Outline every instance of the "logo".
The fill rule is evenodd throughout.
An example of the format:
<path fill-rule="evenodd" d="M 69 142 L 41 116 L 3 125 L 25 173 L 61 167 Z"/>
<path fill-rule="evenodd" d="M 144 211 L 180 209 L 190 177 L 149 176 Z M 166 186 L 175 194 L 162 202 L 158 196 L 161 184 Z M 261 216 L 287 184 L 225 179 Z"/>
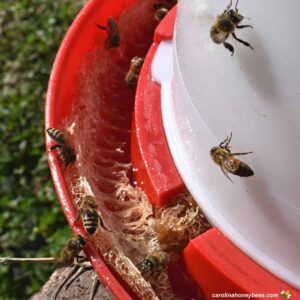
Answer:
<path fill-rule="evenodd" d="M 290 291 L 286 290 L 282 290 L 280 294 L 281 294 L 281 300 L 283 300 L 291 298 L 291 294 Z"/>

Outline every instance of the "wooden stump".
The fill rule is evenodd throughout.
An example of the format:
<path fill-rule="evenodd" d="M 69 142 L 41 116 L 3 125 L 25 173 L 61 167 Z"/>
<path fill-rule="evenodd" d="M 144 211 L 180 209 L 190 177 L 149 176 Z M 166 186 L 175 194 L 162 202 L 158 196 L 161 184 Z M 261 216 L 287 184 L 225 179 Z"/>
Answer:
<path fill-rule="evenodd" d="M 84 269 L 80 275 L 76 277 L 74 273 L 77 269 L 79 275 L 79 267 L 75 268 L 76 267 L 66 267 L 64 268 L 60 268 L 54 271 L 46 283 L 38 293 L 31 297 L 31 300 L 54 300 L 55 294 L 57 294 L 56 298 L 57 300 L 78 299 L 82 300 L 97 299 L 110 300 L 114 299 L 110 294 L 106 288 L 99 280 L 93 269 L 89 268 Z M 95 277 L 98 281 L 98 285 L 94 290 Z M 58 293 L 57 292 L 60 286 L 62 287 Z M 69 275 L 73 272 L 73 275 Z M 93 294 L 93 289 L 94 291 L 94 297 Z"/>

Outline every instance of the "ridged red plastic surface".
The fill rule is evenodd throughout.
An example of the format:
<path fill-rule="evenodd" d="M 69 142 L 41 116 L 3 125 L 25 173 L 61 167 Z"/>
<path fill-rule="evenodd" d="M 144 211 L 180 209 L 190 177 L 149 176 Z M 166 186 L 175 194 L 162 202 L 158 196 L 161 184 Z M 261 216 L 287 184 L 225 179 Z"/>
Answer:
<path fill-rule="evenodd" d="M 147 55 L 140 75 L 136 93 L 135 110 L 131 148 L 132 161 L 135 169 L 135 178 L 138 184 L 147 194 L 150 200 L 153 205 L 162 206 L 174 195 L 184 190 L 184 185 L 178 173 L 171 156 L 165 136 L 163 128 L 160 100 L 160 86 L 151 79 L 151 63 L 159 42 L 161 38 L 168 39 L 172 38 L 173 31 L 169 30 L 174 27 L 174 23 L 176 12 L 175 7 L 163 20 L 157 28 L 155 33 L 154 42 Z"/>
<path fill-rule="evenodd" d="M 163 128 L 160 103 L 160 86 L 151 79 L 151 63 L 160 41 L 172 39 L 176 12 L 174 8 L 161 23 L 155 32 L 154 43 L 149 51 L 141 72 L 136 95 L 135 114 L 132 139 L 132 157 L 134 166 L 137 170 L 135 175 L 138 182 L 154 205 L 164 205 L 175 195 L 185 187 L 178 174 L 169 150 Z M 276 299 L 280 299 L 280 292 L 283 290 L 291 292 L 291 299 L 300 299 L 299 292 L 270 273 L 242 252 L 216 228 L 214 228 L 192 240 L 186 248 L 183 253 L 186 266 L 191 277 L 203 290 L 207 299 L 213 299 L 212 294 L 234 293 L 279 294 Z"/>
<path fill-rule="evenodd" d="M 300 292 L 279 279 L 266 270 L 241 251 L 219 231 L 214 228 L 192 240 L 184 251 L 184 256 L 186 264 L 192 278 L 196 279 L 200 283 L 206 295 L 207 299 L 215 299 L 212 294 L 223 294 L 227 293 L 236 294 L 264 294 L 264 297 L 253 297 L 250 299 L 272 299 L 266 294 L 278 294 L 278 297 L 273 297 L 273 299 L 286 299 L 279 296 L 282 290 L 290 292 L 291 296 L 289 299 L 300 299 Z"/>

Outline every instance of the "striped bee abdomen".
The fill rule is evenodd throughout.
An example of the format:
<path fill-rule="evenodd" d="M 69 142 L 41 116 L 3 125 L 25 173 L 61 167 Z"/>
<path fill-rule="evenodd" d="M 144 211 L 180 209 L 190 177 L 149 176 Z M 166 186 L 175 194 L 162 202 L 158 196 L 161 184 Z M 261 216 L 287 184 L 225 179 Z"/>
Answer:
<path fill-rule="evenodd" d="M 47 131 L 48 135 L 58 144 L 52 145 L 49 149 L 49 151 L 53 151 L 53 150 L 57 149 L 58 157 L 59 161 L 60 160 L 67 166 L 72 163 L 76 160 L 76 155 L 74 150 L 68 143 L 68 142 L 65 137 L 63 132 L 55 128 L 48 128 Z"/>
<path fill-rule="evenodd" d="M 99 219 L 99 216 L 96 210 L 90 210 L 86 212 L 83 217 L 83 224 L 86 230 L 89 234 L 94 234 L 97 228 Z"/>
<path fill-rule="evenodd" d="M 245 163 L 241 161 L 239 161 L 240 163 L 239 162 L 239 167 L 233 174 L 237 175 L 241 177 L 248 177 L 254 175 L 254 173 L 252 169 Z"/>
<path fill-rule="evenodd" d="M 59 130 L 55 128 L 48 128 L 47 131 L 48 135 L 55 141 L 61 144 L 65 144 L 66 140 L 65 142 L 64 134 Z"/>

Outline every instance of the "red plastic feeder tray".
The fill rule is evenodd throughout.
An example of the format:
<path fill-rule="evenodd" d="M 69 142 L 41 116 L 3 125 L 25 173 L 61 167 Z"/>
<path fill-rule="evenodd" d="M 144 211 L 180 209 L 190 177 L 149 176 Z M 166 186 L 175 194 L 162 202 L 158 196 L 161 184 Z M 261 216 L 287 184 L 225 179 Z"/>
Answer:
<path fill-rule="evenodd" d="M 141 188 L 145 191 L 153 205 L 163 206 L 171 197 L 184 190 L 185 187 L 173 163 L 164 134 L 160 105 L 160 86 L 151 80 L 151 62 L 160 41 L 172 38 L 176 11 L 174 8 L 160 24 L 155 33 L 154 43 L 150 49 L 144 63 L 137 88 L 131 136 L 131 157 L 135 170 L 135 178 Z M 189 279 L 185 279 L 185 267 L 187 268 L 191 278 L 204 292 L 207 299 L 211 299 L 213 294 L 224 293 L 254 293 L 259 294 L 276 293 L 280 296 L 280 290 L 289 290 L 293 299 L 300 298 L 300 293 L 277 278 L 258 265 L 238 249 L 215 228 L 213 228 L 190 242 L 183 254 L 185 265 L 171 266 L 170 273 L 181 273 L 177 276 L 170 276 L 174 286 L 178 288 L 176 292 L 183 299 L 202 299 L 201 293 L 191 283 Z M 76 18 L 65 38 L 57 56 L 50 79 L 46 105 L 46 118 L 45 125 L 46 129 L 50 127 L 61 128 L 65 119 L 71 114 L 73 99 L 77 96 L 74 90 L 82 58 L 98 46 L 104 44 L 106 35 L 98 30 L 94 23 L 105 23 L 109 17 L 117 18 L 125 11 L 139 1 L 103 1 L 91 0 Z M 48 159 L 54 183 L 61 205 L 72 230 L 75 235 L 80 234 L 85 235 L 84 229 L 74 222 L 77 216 L 75 207 L 70 196 L 64 173 L 64 168 L 58 163 L 55 153 L 49 152 Z M 90 240 L 84 250 L 100 279 L 117 299 L 131 299 L 136 297 L 127 287 L 106 265 L 94 244 Z M 116 52 L 110 57 L 114 63 L 118 63 L 120 58 Z M 46 135 L 46 142 L 47 150 L 54 142 Z M 126 96 L 132 96 L 134 91 L 124 92 Z M 138 54 L 127 52 L 126 55 L 133 56 Z M 119 94 L 124 95 L 121 89 Z M 112 104 L 107 102 L 108 106 Z"/>
<path fill-rule="evenodd" d="M 103 46 L 107 37 L 107 33 L 98 29 L 95 23 L 102 23 L 105 27 L 108 18 L 113 17 L 117 19 L 121 13 L 127 10 L 138 2 L 134 0 L 122 1 L 105 1 L 91 0 L 81 11 L 70 28 L 63 41 L 56 58 L 51 75 L 47 95 L 45 121 L 45 128 L 60 128 L 64 127 L 65 119 L 70 115 L 74 98 L 78 96 L 76 91 L 78 76 L 81 66 L 83 58 L 97 47 Z M 76 209 L 71 198 L 65 176 L 65 170 L 73 167 L 71 166 L 64 168 L 57 159 L 55 151 L 47 152 L 49 164 L 55 188 L 63 210 L 70 226 L 75 235 L 80 234 L 86 236 L 83 226 L 75 222 L 77 215 Z M 97 249 L 90 240 L 83 250 L 92 264 L 98 276 L 116 299 L 133 299 L 133 294 L 126 286 L 122 285 L 121 280 L 114 275 L 103 260 Z M 47 150 L 54 143 L 46 133 L 46 146 Z M 130 121 L 128 121 L 128 127 L 130 127 Z"/>
<path fill-rule="evenodd" d="M 108 267 L 101 256 L 96 244 L 86 233 L 80 222 L 76 222 L 77 213 L 71 189 L 70 182 L 78 177 L 77 173 L 89 163 L 91 149 L 95 149 L 93 142 L 99 142 L 100 147 L 118 143 L 118 138 L 122 137 L 121 145 L 117 151 L 104 151 L 106 162 L 101 160 L 101 154 L 98 160 L 98 170 L 102 171 L 111 160 L 118 159 L 125 164 L 130 164 L 130 132 L 135 91 L 124 85 L 124 75 L 120 70 L 129 67 L 131 58 L 136 55 L 145 56 L 146 52 L 151 44 L 155 26 L 157 22 L 154 18 L 148 19 L 140 15 L 141 28 L 121 28 L 121 49 L 104 49 L 107 32 L 99 30 L 96 24 L 106 25 L 107 20 L 112 17 L 119 21 L 128 10 L 130 15 L 137 12 L 137 4 L 141 4 L 141 10 L 147 5 L 149 14 L 153 17 L 154 11 L 150 2 L 128 1 L 121 1 L 117 2 L 92 0 L 88 3 L 78 16 L 70 28 L 60 48 L 53 67 L 48 89 L 46 105 L 45 128 L 68 129 L 72 131 L 72 118 L 76 118 L 75 138 L 67 129 L 66 133 L 72 145 L 79 141 L 80 146 L 74 148 L 85 154 L 82 160 L 66 167 L 58 160 L 56 151 L 49 152 L 50 147 L 55 143 L 46 133 L 46 145 L 49 164 L 54 184 L 63 210 L 72 230 L 75 235 L 80 234 L 86 238 L 89 243 L 84 248 L 85 253 L 92 264 L 99 278 L 114 296 L 118 299 L 134 299 L 138 298 L 128 287 L 118 275 Z M 177 287 L 173 290 L 183 299 L 188 299 L 192 296 L 196 299 L 203 299 L 201 295 L 186 276 L 181 261 L 171 265 L 169 269 L 171 280 Z M 85 93 L 89 95 L 83 102 L 90 101 L 96 107 L 87 107 L 85 103 L 73 105 Z M 98 121 L 100 116 L 105 122 L 94 129 L 90 114 L 95 115 Z M 100 188 L 102 193 L 110 193 L 114 186 L 104 183 Z M 90 68 L 94 68 L 95 73 L 92 78 L 87 79 L 87 89 L 81 79 L 87 77 Z M 100 49 L 102 54 L 95 59 L 95 49 Z M 86 135 L 81 133 L 79 138 L 77 130 L 78 125 Z M 89 86 L 89 80 L 93 81 L 98 86 Z M 138 37 L 143 37 L 143 42 L 138 41 Z M 88 140 L 92 145 L 83 145 Z M 83 131 L 88 124 L 88 132 Z M 101 94 L 101 103 L 99 103 L 99 94 Z M 113 178 L 113 172 L 107 176 Z M 126 25 L 126 18 L 121 21 Z M 112 71 L 113 67 L 117 71 Z"/>

